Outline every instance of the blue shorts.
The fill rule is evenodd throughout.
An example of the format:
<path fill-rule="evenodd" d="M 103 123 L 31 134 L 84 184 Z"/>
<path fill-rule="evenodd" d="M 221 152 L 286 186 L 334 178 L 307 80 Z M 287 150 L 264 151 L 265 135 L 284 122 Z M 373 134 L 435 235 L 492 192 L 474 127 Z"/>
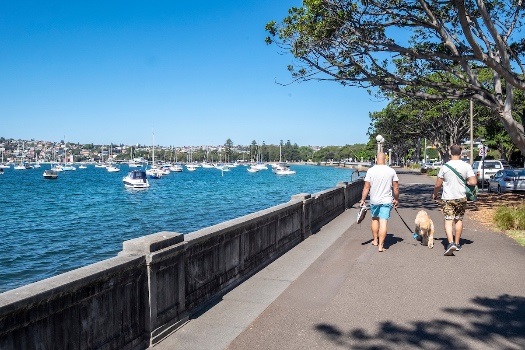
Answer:
<path fill-rule="evenodd" d="M 390 213 L 392 209 L 393 205 L 391 204 L 381 204 L 373 205 L 375 204 L 370 204 L 370 209 L 372 218 L 376 218 L 388 220 L 390 217 Z"/>

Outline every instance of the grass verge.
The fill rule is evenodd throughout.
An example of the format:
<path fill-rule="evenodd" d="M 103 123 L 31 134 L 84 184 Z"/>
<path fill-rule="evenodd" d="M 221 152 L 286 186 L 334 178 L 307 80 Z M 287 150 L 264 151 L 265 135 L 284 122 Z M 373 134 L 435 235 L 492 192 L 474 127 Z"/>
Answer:
<path fill-rule="evenodd" d="M 525 230 L 510 230 L 506 231 L 506 233 L 508 236 L 512 238 L 521 245 L 525 247 Z"/>
<path fill-rule="evenodd" d="M 494 223 L 498 228 L 503 230 L 511 237 L 519 243 L 520 245 L 525 246 L 525 204 L 518 204 L 520 205 L 501 206 L 497 207 L 494 213 L 493 218 Z"/>

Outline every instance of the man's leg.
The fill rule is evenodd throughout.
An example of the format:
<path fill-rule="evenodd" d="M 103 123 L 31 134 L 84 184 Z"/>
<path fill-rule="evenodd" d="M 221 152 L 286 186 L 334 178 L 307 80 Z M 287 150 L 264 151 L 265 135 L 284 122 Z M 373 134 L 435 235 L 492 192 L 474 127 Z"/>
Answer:
<path fill-rule="evenodd" d="M 387 225 L 388 221 L 386 219 L 380 218 L 379 221 L 379 225 L 378 240 L 379 238 L 378 245 L 378 250 L 381 252 L 385 249 L 383 248 L 387 233 Z"/>
<path fill-rule="evenodd" d="M 375 217 L 376 218 L 372 218 L 371 228 L 373 239 L 372 244 L 376 246 L 378 245 L 378 237 L 380 224 L 379 223 L 379 218 Z"/>
<path fill-rule="evenodd" d="M 457 220 L 455 223 L 455 241 L 456 245 L 459 245 L 463 227 L 463 223 L 462 220 Z"/>
<path fill-rule="evenodd" d="M 450 219 L 445 219 L 445 232 L 447 237 L 448 243 L 453 243 L 454 241 L 453 229 L 454 225 L 454 220 Z"/>

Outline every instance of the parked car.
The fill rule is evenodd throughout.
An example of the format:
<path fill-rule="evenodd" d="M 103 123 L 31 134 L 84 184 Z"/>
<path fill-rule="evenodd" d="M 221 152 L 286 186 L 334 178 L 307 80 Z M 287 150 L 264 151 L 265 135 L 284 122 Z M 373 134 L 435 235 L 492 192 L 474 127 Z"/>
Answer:
<path fill-rule="evenodd" d="M 503 159 L 499 159 L 500 163 L 501 162 L 504 169 L 512 169 L 512 167 L 507 161 Z"/>
<path fill-rule="evenodd" d="M 488 187 L 488 192 L 495 192 L 500 193 L 514 191 L 525 191 L 525 169 L 505 169 L 497 171 L 494 175 L 490 177 Z"/>
<path fill-rule="evenodd" d="M 483 181 L 488 183 L 490 176 L 496 174 L 498 171 L 503 169 L 503 166 L 500 160 L 485 160 L 484 162 L 480 161 L 475 161 L 472 165 L 473 170 L 477 178 L 478 183 L 481 183 Z"/>
<path fill-rule="evenodd" d="M 427 170 L 432 169 L 432 162 L 425 162 L 427 163 L 423 163 L 421 167 L 422 169 Z"/>
<path fill-rule="evenodd" d="M 432 163 L 432 169 L 440 169 L 443 164 L 443 162 L 441 161 L 436 161 Z"/>

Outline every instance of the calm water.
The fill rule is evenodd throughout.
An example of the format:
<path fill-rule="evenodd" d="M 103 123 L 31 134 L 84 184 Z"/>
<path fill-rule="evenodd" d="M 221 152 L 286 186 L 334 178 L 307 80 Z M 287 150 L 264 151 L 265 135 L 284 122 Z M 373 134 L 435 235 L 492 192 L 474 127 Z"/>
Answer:
<path fill-rule="evenodd" d="M 121 250 L 123 241 L 161 231 L 187 233 L 289 201 L 292 195 L 300 193 L 313 193 L 333 187 L 340 181 L 351 181 L 352 170 L 328 167 L 299 165 L 290 167 L 298 172 L 290 176 L 276 176 L 271 170 L 249 173 L 246 167 L 240 166 L 222 174 L 220 170 L 200 168 L 194 172 L 172 173 L 158 180 L 150 179 L 151 188 L 141 190 L 124 189 L 122 181 L 128 170 L 127 166 L 122 166 L 119 173 L 109 173 L 103 168 L 96 168 L 91 165 L 84 169 L 59 173 L 58 180 L 45 180 L 42 175 L 44 169 L 49 169 L 49 164 L 38 169 L 24 170 L 6 169 L 0 177 L 0 221 L 1 225 L 0 276 L 0 293 L 5 291 L 114 256 Z"/>

